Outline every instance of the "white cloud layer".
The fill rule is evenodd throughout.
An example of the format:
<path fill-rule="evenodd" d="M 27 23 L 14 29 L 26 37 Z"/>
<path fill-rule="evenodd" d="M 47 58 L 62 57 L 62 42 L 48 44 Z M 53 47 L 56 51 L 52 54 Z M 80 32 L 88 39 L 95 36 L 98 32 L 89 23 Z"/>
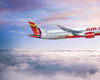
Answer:
<path fill-rule="evenodd" d="M 100 78 L 100 62 L 99 64 L 100 58 L 100 50 L 34 50 L 16 49 L 0 49 L 0 80 L 67 80 L 99 80 Z"/>

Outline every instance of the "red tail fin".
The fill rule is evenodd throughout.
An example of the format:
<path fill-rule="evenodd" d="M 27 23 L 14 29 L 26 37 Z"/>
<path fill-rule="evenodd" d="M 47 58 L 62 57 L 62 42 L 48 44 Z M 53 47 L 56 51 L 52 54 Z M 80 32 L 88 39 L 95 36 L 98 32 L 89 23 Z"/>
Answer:
<path fill-rule="evenodd" d="M 40 28 L 38 28 L 36 24 L 33 22 L 28 21 L 28 23 L 29 23 L 31 28 L 35 35 L 40 35 L 38 36 L 33 36 L 37 38 L 41 38 L 42 33 L 41 32 Z"/>

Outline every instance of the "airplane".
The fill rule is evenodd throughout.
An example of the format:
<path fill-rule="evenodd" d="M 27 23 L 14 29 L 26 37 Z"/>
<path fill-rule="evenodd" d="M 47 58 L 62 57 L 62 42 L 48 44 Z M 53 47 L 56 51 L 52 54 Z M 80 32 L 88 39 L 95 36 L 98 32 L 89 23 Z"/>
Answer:
<path fill-rule="evenodd" d="M 26 34 L 30 37 L 42 39 L 60 39 L 75 38 L 83 38 L 81 37 L 90 38 L 94 38 L 95 36 L 99 36 L 100 34 L 100 27 L 96 27 L 98 26 L 94 27 L 80 28 L 76 28 L 70 29 L 60 25 L 56 25 L 62 30 L 50 30 L 46 31 L 41 28 L 40 27 L 36 25 L 37 24 L 31 21 L 28 21 L 29 24 L 33 32 L 33 34 Z"/>

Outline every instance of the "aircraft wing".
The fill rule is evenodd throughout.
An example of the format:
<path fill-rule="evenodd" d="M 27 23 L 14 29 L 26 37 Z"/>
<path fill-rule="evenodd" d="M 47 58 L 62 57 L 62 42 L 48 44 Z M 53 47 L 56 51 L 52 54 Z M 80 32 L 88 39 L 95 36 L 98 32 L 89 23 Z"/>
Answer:
<path fill-rule="evenodd" d="M 83 31 L 78 31 L 67 28 L 60 25 L 57 25 L 59 28 L 65 31 L 72 33 L 74 35 L 79 35 L 77 34 L 82 32 Z"/>

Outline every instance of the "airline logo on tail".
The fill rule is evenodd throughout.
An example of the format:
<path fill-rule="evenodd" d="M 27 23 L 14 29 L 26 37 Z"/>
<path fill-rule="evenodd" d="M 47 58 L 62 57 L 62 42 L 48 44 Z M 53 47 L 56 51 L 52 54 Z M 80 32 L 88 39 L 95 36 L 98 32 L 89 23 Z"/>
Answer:
<path fill-rule="evenodd" d="M 36 24 L 32 22 L 28 21 L 28 23 L 29 23 L 31 28 L 34 33 L 33 35 L 29 35 L 32 37 L 39 38 L 41 38 L 42 33 L 40 29 L 41 28 L 38 28 Z"/>

